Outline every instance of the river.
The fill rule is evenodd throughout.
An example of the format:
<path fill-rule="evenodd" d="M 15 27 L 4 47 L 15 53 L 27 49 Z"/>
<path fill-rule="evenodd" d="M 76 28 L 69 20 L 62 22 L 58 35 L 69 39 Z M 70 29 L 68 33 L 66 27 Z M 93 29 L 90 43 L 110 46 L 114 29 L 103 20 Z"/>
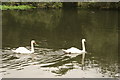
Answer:
<path fill-rule="evenodd" d="M 8 77 L 36 77 L 43 78 L 41 77 L 64 78 L 76 77 L 79 78 L 102 78 L 106 77 L 111 78 L 118 77 L 118 11 L 106 10 L 90 10 L 72 9 L 68 9 L 64 10 L 60 9 L 39 9 L 37 10 L 28 10 L 23 11 L 13 10 L 3 11 L 2 14 L 2 50 L 1 48 L 2 54 L 2 61 L 3 63 L 1 73 L 3 73 L 3 77 L 7 78 Z M 77 48 L 82 49 L 81 39 L 86 39 L 86 41 L 85 45 L 87 53 L 86 52 L 84 63 L 84 67 L 81 63 L 81 55 L 76 56 L 75 58 L 71 58 L 67 56 L 65 56 L 63 51 L 61 50 L 63 49 L 67 49 L 73 46 Z M 27 55 L 13 53 L 11 50 L 21 46 L 25 47 L 29 49 L 30 49 L 30 42 L 31 40 L 35 40 L 37 44 L 36 46 L 35 44 L 35 53 Z M 37 71 L 41 72 L 41 74 L 36 72 L 36 74 L 35 71 Z M 33 68 L 35 70 L 32 72 Z"/>

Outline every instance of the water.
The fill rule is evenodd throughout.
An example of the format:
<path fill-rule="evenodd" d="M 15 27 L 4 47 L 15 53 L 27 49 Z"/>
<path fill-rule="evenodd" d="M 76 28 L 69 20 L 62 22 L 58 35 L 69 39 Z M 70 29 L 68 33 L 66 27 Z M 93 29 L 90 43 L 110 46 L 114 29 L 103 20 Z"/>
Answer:
<path fill-rule="evenodd" d="M 44 68 L 45 69 L 56 77 L 56 76 L 60 76 L 61 77 L 66 75 L 72 71 L 79 69 L 90 72 L 90 74 L 96 74 L 91 71 L 91 69 L 103 75 L 98 77 L 117 77 L 118 71 L 118 19 L 117 21 L 118 16 L 118 12 L 116 11 L 93 10 L 82 10 L 76 9 L 72 10 L 63 10 L 59 9 L 61 10 L 40 10 L 18 11 L 13 11 L 15 10 L 7 11 L 3 11 L 2 16 L 2 24 L 3 28 L 2 32 L 3 36 L 2 41 L 2 46 L 3 58 L 2 57 L 3 65 L 2 67 L 4 69 L 1 71 L 5 76 L 11 74 L 15 73 L 13 72 L 8 72 L 9 70 L 13 70 L 13 69 L 17 71 L 22 70 L 27 66 L 33 65 L 37 65 L 41 67 L 40 69 Z M 84 67 L 81 63 L 81 55 L 78 56 L 74 58 L 68 58 L 70 57 L 64 55 L 63 51 L 60 49 L 66 49 L 71 47 L 72 46 L 76 47 L 80 49 L 82 48 L 81 45 L 81 39 L 82 39 L 85 38 L 87 42 L 86 43 L 86 49 L 87 53 L 85 57 L 85 62 Z M 30 55 L 18 54 L 13 53 L 11 50 L 16 48 L 20 46 L 23 46 L 29 49 L 30 49 L 30 42 L 33 38 L 34 39 L 38 45 L 36 46 L 35 47 L 35 53 Z M 51 71 L 50 68 L 54 68 Z M 20 74 L 15 74 L 18 75 Z M 96 77 L 98 76 L 93 76 Z"/>

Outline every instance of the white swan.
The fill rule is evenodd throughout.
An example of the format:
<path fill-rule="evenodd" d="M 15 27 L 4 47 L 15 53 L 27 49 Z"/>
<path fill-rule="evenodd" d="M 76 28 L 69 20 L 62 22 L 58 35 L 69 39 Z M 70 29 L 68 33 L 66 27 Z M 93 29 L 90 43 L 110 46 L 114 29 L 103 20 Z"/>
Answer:
<path fill-rule="evenodd" d="M 12 50 L 13 52 L 18 53 L 34 53 L 34 45 L 32 45 L 36 42 L 33 40 L 31 42 L 31 50 L 29 50 L 24 47 L 20 47 L 15 50 Z"/>
<path fill-rule="evenodd" d="M 72 47 L 66 50 L 62 49 L 64 53 L 70 53 L 66 56 L 75 57 L 80 54 L 86 53 L 85 48 L 85 44 L 86 40 L 84 39 L 82 39 L 82 48 L 84 49 L 80 50 L 78 48 Z M 84 58 L 84 55 L 83 56 Z"/>

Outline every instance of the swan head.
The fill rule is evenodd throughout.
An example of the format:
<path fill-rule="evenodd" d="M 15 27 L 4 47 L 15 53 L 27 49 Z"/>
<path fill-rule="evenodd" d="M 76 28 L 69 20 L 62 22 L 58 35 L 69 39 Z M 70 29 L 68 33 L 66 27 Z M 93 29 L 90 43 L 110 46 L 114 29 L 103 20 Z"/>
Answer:
<path fill-rule="evenodd" d="M 84 42 L 86 42 L 86 40 L 84 39 L 81 40 Z"/>
<path fill-rule="evenodd" d="M 33 40 L 30 42 L 36 44 L 35 40 Z"/>

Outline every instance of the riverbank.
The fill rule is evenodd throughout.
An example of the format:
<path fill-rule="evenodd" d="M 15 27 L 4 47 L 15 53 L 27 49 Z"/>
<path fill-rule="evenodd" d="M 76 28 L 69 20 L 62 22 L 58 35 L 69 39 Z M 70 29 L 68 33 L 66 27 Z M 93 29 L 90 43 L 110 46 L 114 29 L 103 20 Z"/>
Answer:
<path fill-rule="evenodd" d="M 35 9 L 35 8 L 40 9 L 38 8 L 46 9 L 50 8 L 55 9 L 62 8 L 62 3 L 58 2 L 54 3 L 55 2 L 49 3 L 50 2 L 42 3 L 43 2 L 39 3 L 40 2 L 36 3 L 32 2 L 34 3 L 24 2 L 20 3 L 22 2 L 17 2 L 11 3 L 13 2 L 9 3 L 8 2 L 6 3 L 2 3 L 2 5 L 0 5 L 1 8 L 0 9 L 3 10 L 22 10 Z"/>
<path fill-rule="evenodd" d="M 24 5 L 14 6 L 2 5 L 0 6 L 1 10 L 17 10 L 15 9 L 20 10 L 24 10 L 36 8 L 37 7 L 26 5 Z"/>
<path fill-rule="evenodd" d="M 1 6 L 0 6 L 2 10 L 14 10 L 15 9 L 20 10 L 35 9 L 35 8 L 39 9 L 43 8 L 41 9 L 49 9 L 50 8 L 55 9 L 64 8 L 62 9 L 67 8 L 71 8 L 69 9 L 73 8 L 88 9 L 103 9 L 112 10 L 110 9 L 114 10 L 115 8 L 115 10 L 120 8 L 120 3 L 118 2 L 65 2 L 67 3 L 63 2 L 4 2 L 4 4 L 3 2 Z"/>

